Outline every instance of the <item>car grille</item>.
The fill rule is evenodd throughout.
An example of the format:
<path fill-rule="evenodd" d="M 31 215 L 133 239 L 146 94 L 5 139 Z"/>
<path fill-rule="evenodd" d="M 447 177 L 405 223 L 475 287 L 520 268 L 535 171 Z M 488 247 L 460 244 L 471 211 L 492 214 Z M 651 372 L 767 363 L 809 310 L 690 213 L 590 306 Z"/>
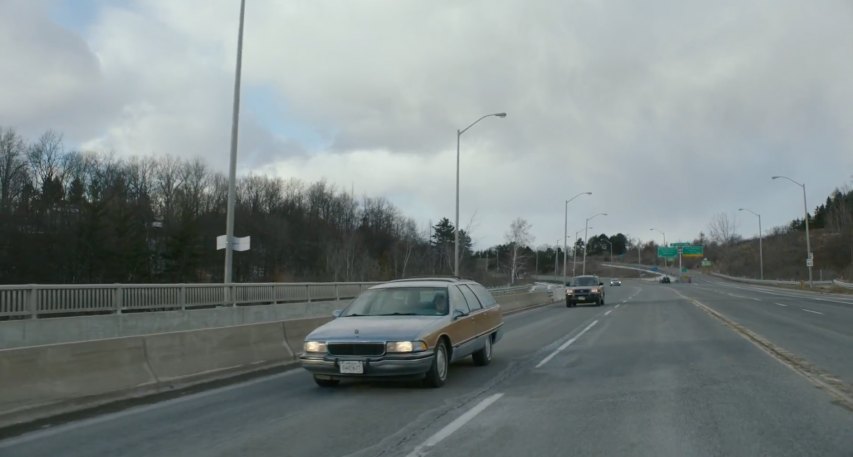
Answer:
<path fill-rule="evenodd" d="M 327 346 L 328 353 L 331 355 L 344 356 L 378 356 L 384 354 L 385 350 L 385 343 L 329 343 Z"/>
<path fill-rule="evenodd" d="M 577 294 L 588 294 L 590 293 L 590 289 L 576 289 L 575 292 Z"/>

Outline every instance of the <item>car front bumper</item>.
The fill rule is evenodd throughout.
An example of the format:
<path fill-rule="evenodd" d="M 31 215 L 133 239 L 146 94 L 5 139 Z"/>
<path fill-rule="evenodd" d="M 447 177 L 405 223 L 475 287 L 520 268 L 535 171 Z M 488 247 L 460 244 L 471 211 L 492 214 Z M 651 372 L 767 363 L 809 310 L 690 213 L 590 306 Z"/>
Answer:
<path fill-rule="evenodd" d="M 433 350 L 411 354 L 403 354 L 391 356 L 373 357 L 351 357 L 324 355 L 310 355 L 302 354 L 299 358 L 302 367 L 313 374 L 339 378 L 372 378 L 405 377 L 425 374 L 431 367 L 433 359 Z M 339 361 L 362 361 L 364 374 L 340 373 Z"/>
<path fill-rule="evenodd" d="M 596 302 L 601 298 L 601 294 L 597 293 L 589 293 L 587 294 L 576 294 L 566 295 L 566 300 L 573 302 Z"/>

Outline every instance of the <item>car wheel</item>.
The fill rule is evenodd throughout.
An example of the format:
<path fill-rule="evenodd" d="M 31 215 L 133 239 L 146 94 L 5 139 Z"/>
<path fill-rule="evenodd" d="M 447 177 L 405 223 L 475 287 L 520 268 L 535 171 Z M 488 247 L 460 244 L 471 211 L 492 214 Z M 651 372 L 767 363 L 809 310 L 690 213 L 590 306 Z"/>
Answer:
<path fill-rule="evenodd" d="M 566 300 L 566 307 L 571 307 L 571 302 L 568 300 Z"/>
<path fill-rule="evenodd" d="M 473 360 L 475 365 L 480 366 L 486 366 L 491 362 L 492 358 L 493 350 L 492 341 L 492 336 L 488 334 L 485 345 L 482 349 L 478 351 L 473 354 Z"/>
<path fill-rule="evenodd" d="M 431 387 L 442 387 L 446 382 L 449 365 L 449 360 L 447 348 L 444 341 L 439 341 L 435 349 L 435 353 L 433 358 L 433 362 L 429 370 L 426 374 L 425 383 Z"/>
<path fill-rule="evenodd" d="M 316 376 L 314 376 L 314 380 L 317 385 L 324 388 L 335 387 L 340 383 L 340 380 L 331 378 L 319 378 Z"/>

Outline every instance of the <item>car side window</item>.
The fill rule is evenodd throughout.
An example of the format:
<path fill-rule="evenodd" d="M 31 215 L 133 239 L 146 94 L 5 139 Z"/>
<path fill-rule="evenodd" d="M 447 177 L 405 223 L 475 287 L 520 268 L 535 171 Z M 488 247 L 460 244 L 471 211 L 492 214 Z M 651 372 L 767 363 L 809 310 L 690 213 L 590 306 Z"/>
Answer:
<path fill-rule="evenodd" d="M 472 311 L 476 311 L 483 308 L 482 304 L 480 302 L 477 297 L 471 289 L 466 285 L 460 285 L 459 287 L 463 294 L 467 300 L 469 306 Z"/>
<path fill-rule="evenodd" d="M 466 299 L 462 292 L 461 292 L 457 286 L 451 286 L 447 289 L 449 290 L 450 303 L 453 309 L 457 309 L 461 311 L 466 314 L 470 313 L 470 308 Z"/>
<path fill-rule="evenodd" d="M 494 306 L 498 303 L 487 289 L 481 285 L 477 284 L 471 284 L 470 287 L 473 291 L 484 307 L 489 308 Z"/>

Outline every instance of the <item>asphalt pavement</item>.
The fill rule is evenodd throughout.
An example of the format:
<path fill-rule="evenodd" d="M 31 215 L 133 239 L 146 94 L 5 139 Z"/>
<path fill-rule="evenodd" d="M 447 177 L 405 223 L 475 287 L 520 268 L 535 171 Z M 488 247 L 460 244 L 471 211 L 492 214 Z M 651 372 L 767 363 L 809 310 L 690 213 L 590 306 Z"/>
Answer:
<path fill-rule="evenodd" d="M 819 338 L 826 357 L 812 361 L 830 372 L 847 373 L 842 365 L 853 351 L 849 333 L 836 319 L 847 319 L 848 307 L 808 303 L 833 318 L 814 321 L 822 315 L 799 311 L 802 316 L 780 318 L 741 309 L 765 304 L 786 312 L 802 299 L 789 299 L 787 307 L 729 296 L 760 294 L 713 282 L 665 285 L 639 280 L 626 280 L 622 287 L 607 287 L 607 305 L 567 308 L 559 303 L 506 317 L 506 335 L 495 348 L 495 360 L 488 367 L 476 367 L 468 360 L 452 365 L 447 383 L 442 389 L 425 389 L 415 382 L 371 383 L 347 382 L 335 389 L 319 389 L 305 371 L 294 370 L 237 384 L 50 427 L 0 441 L 0 456 L 278 456 L 555 456 L 578 455 L 687 456 L 696 455 L 853 456 L 853 411 L 692 302 L 699 300 L 771 339 L 781 336 L 773 331 L 796 325 L 787 333 L 807 333 L 802 339 Z M 785 348 L 809 359 L 809 346 L 787 340 Z"/>

